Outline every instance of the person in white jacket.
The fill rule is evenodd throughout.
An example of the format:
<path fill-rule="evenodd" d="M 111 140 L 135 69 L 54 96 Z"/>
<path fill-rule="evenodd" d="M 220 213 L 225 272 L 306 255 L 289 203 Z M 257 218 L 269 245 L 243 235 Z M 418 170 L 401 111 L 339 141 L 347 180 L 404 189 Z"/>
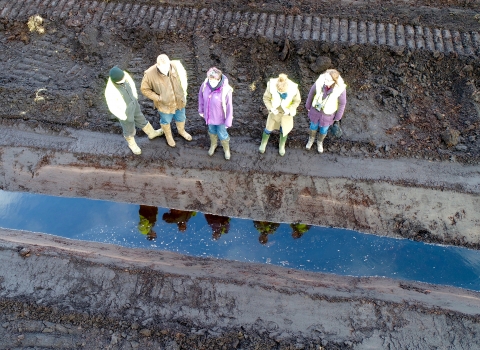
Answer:
<path fill-rule="evenodd" d="M 123 130 L 123 135 L 127 142 L 129 147 L 133 153 L 137 155 L 141 154 L 141 150 L 135 142 L 136 127 L 142 129 L 150 139 L 163 135 L 162 129 L 154 130 L 151 124 L 147 121 L 140 108 L 138 101 L 138 94 L 133 80 L 129 74 L 116 66 L 114 66 L 110 71 L 105 93 L 106 102 L 110 111 L 119 121 Z"/>
<path fill-rule="evenodd" d="M 289 79 L 286 74 L 279 74 L 279 77 L 270 79 L 267 85 L 263 98 L 265 106 L 269 112 L 267 119 L 266 126 L 263 132 L 259 152 L 264 154 L 271 131 L 280 129 L 279 152 L 280 156 L 284 156 L 285 152 L 285 146 L 288 133 L 293 129 L 294 121 L 294 117 L 301 100 L 300 91 L 299 93 L 298 85 Z"/>

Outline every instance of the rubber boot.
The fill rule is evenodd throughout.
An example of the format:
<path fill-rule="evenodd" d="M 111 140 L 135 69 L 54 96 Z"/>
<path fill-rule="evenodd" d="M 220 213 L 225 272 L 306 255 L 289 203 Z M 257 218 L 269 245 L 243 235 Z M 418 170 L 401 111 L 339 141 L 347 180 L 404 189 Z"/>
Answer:
<path fill-rule="evenodd" d="M 128 144 L 128 146 L 135 155 L 139 155 L 141 154 L 141 150 L 138 146 L 135 141 L 134 136 L 129 136 L 131 137 L 125 137 L 126 140 Z"/>
<path fill-rule="evenodd" d="M 191 135 L 186 132 L 185 129 L 185 122 L 176 122 L 177 129 L 178 133 L 186 140 L 189 141 L 193 140 L 192 139 Z"/>
<path fill-rule="evenodd" d="M 323 153 L 324 151 L 323 146 L 323 142 L 326 136 L 326 134 L 321 134 L 318 136 L 317 143 L 317 149 L 319 153 Z"/>
<path fill-rule="evenodd" d="M 265 152 L 266 146 L 268 142 L 268 140 L 270 136 L 271 135 L 264 132 L 263 131 L 262 137 L 261 144 L 259 148 L 259 152 L 263 154 Z"/>
<path fill-rule="evenodd" d="M 175 142 L 172 135 L 171 128 L 170 124 L 161 124 L 161 127 L 163 131 L 166 138 L 167 144 L 171 147 L 175 147 Z"/>
<path fill-rule="evenodd" d="M 208 152 L 209 157 L 210 156 L 214 156 L 213 155 L 217 147 L 218 137 L 216 134 L 213 134 L 209 133 L 211 143 L 210 148 Z"/>
<path fill-rule="evenodd" d="M 283 134 L 280 134 L 279 147 L 279 154 L 280 156 L 284 156 L 285 154 L 285 145 L 287 138 L 287 136 L 283 136 Z"/>
<path fill-rule="evenodd" d="M 230 158 L 230 148 L 229 144 L 230 138 L 225 139 L 227 140 L 221 140 L 221 142 L 224 152 L 224 156 L 226 160 L 229 160 Z"/>
<path fill-rule="evenodd" d="M 309 137 L 308 141 L 306 145 L 306 149 L 309 150 L 310 150 L 314 143 L 316 137 L 317 131 L 318 130 L 311 130 L 310 128 L 309 133 Z"/>
<path fill-rule="evenodd" d="M 142 129 L 147 135 L 150 140 L 160 136 L 164 135 L 164 133 L 162 129 L 160 129 L 154 130 L 151 124 L 148 122 L 146 126 Z"/>

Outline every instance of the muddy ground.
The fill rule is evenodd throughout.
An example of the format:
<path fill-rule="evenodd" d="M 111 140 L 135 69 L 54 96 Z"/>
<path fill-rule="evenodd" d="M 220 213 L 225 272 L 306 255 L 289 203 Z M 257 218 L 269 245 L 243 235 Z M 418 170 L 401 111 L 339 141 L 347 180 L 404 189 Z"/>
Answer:
<path fill-rule="evenodd" d="M 16 348 L 159 349 L 410 349 L 476 349 L 480 343 L 479 294 L 455 288 L 379 278 L 355 278 L 305 272 L 271 266 L 188 257 L 174 253 L 121 248 L 103 244 L 74 241 L 35 233 L 2 230 L 0 242 L 1 309 L 0 349 Z"/>
<path fill-rule="evenodd" d="M 478 1 L 312 1 L 147 1 L 115 1 L 27 0 L 15 2 L 0 0 L 0 124 L 0 189 L 113 200 L 281 222 L 300 221 L 311 224 L 349 228 L 380 235 L 480 248 L 480 166 L 480 94 L 478 90 L 480 71 L 480 5 Z M 177 148 L 168 148 L 163 137 L 150 142 L 140 130 L 136 138 L 143 152 L 141 156 L 133 156 L 122 138 L 120 125 L 109 115 L 103 96 L 109 69 L 115 64 L 130 72 L 139 86 L 144 70 L 154 63 L 159 52 L 181 60 L 188 71 L 189 81 L 186 128 L 194 137 L 190 143 L 176 137 Z M 277 154 L 278 134 L 273 134 L 264 156 L 256 152 L 267 116 L 261 100 L 268 78 L 283 72 L 300 84 L 303 101 L 319 73 L 326 68 L 338 68 L 347 83 L 348 104 L 342 123 L 344 134 L 341 138 L 326 137 L 324 154 L 303 150 L 307 139 L 308 119 L 302 104 L 287 142 L 287 153 L 283 158 Z M 211 159 L 206 153 L 209 141 L 205 125 L 196 112 L 197 92 L 207 69 L 215 65 L 225 72 L 234 88 L 234 121 L 231 134 L 232 160 L 225 162 L 220 147 Z M 304 344 L 304 348 L 385 348 L 422 348 L 431 347 L 476 348 L 475 331 L 454 326 L 450 332 L 439 331 L 440 346 L 435 345 L 433 338 L 423 339 L 421 328 L 410 328 L 411 339 L 385 341 L 390 325 L 366 325 L 375 334 L 382 331 L 385 343 L 365 343 L 366 336 L 315 339 L 311 333 L 288 345 Z M 54 316 L 31 318 L 20 310 L 42 310 L 34 292 L 9 296 L 2 292 L 5 323 L 8 335 L 23 316 L 39 329 L 37 321 L 58 322 Z M 239 339 L 238 348 L 288 348 L 286 343 L 271 341 L 262 333 L 250 343 Z M 151 102 L 140 96 L 143 111 L 156 129 L 160 124 Z M 73 305 L 71 312 L 82 314 L 91 325 L 95 316 L 86 302 Z M 478 304 L 471 314 L 461 311 L 455 317 L 478 328 Z M 217 347 L 204 342 L 212 337 L 190 333 L 200 348 L 233 348 L 226 343 Z M 168 334 L 163 348 L 193 348 Z M 444 306 L 433 307 L 449 325 L 452 317 Z M 28 27 L 28 17 L 37 14 L 44 20 Z M 120 322 L 113 328 L 103 327 L 105 333 L 122 327 Z M 245 326 L 254 327 L 255 323 L 245 319 Z M 112 334 L 97 336 L 112 340 Z M 363 315 L 350 316 L 357 322 Z M 175 318 L 177 327 L 185 322 Z M 101 332 L 95 326 L 88 331 Z M 85 343 L 80 339 L 72 347 Z"/>

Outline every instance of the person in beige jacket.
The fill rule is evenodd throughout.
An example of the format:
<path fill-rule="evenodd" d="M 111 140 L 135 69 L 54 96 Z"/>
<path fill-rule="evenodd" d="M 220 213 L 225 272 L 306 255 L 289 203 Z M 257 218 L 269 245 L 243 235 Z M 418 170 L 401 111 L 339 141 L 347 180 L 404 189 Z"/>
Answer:
<path fill-rule="evenodd" d="M 189 142 L 193 139 L 185 130 L 185 122 L 186 118 L 185 111 L 187 92 L 187 76 L 186 71 L 180 61 L 176 60 L 171 61 L 167 55 L 162 54 L 157 57 L 157 63 L 146 70 L 143 77 L 140 89 L 143 95 L 153 101 L 155 107 L 158 111 L 160 116 L 160 124 L 165 135 L 167 142 L 170 147 L 175 147 L 175 142 L 172 135 L 170 124 L 173 119 L 175 120 L 178 133 Z"/>
<path fill-rule="evenodd" d="M 269 112 L 267 119 L 266 126 L 262 135 L 261 144 L 259 148 L 259 153 L 264 153 L 267 145 L 270 134 L 273 130 L 280 130 L 279 152 L 280 156 L 284 156 L 285 152 L 285 145 L 288 133 L 293 129 L 293 118 L 296 114 L 296 111 L 301 101 L 300 91 L 299 93 L 298 85 L 289 79 L 286 74 L 280 74 L 278 78 L 273 78 L 268 81 L 266 90 L 263 96 L 264 103 Z"/>

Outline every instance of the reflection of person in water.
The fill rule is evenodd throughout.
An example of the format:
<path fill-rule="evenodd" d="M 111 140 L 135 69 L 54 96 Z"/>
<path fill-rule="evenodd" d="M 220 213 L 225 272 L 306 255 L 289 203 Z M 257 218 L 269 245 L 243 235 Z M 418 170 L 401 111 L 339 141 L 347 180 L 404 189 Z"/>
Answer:
<path fill-rule="evenodd" d="M 212 234 L 212 239 L 217 240 L 224 234 L 228 234 L 230 227 L 230 218 L 228 217 L 209 214 L 204 214 L 204 216 L 208 224 L 212 229 L 213 233 Z"/>
<path fill-rule="evenodd" d="M 259 242 L 262 244 L 266 244 L 268 241 L 268 235 L 275 233 L 275 232 L 280 225 L 279 223 L 268 222 L 262 221 L 253 221 L 254 225 L 257 230 L 260 234 L 259 238 Z"/>
<path fill-rule="evenodd" d="M 157 238 L 156 232 L 152 230 L 157 220 L 158 208 L 153 206 L 144 205 L 140 205 L 139 214 L 139 219 L 138 229 L 141 233 L 145 235 L 148 240 L 153 240 Z"/>
<path fill-rule="evenodd" d="M 191 217 L 196 215 L 196 212 L 192 211 L 187 211 L 174 209 L 170 209 L 168 213 L 164 213 L 162 217 L 163 220 L 168 223 L 176 223 L 180 232 L 182 232 L 186 231 L 187 227 L 187 223 L 188 221 Z"/>
<path fill-rule="evenodd" d="M 295 239 L 297 239 L 303 236 L 304 233 L 308 231 L 311 227 L 311 225 L 304 224 L 300 223 L 293 223 L 289 226 L 293 229 L 292 236 Z"/>

